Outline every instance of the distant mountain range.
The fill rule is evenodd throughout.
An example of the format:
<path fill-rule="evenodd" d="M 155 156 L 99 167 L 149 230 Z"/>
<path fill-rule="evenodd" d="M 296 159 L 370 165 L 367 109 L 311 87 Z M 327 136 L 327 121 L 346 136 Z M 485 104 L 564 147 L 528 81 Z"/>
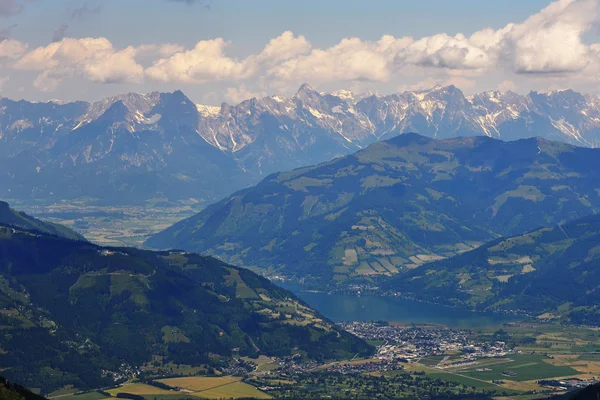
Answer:
<path fill-rule="evenodd" d="M 228 366 L 233 357 L 266 355 L 284 357 L 298 354 L 306 359 L 319 360 L 349 359 L 358 353 L 368 355 L 374 349 L 362 340 L 342 330 L 289 292 L 250 271 L 227 265 L 215 259 L 185 252 L 152 252 L 129 248 L 103 248 L 87 242 L 70 240 L 53 235 L 0 224 L 0 325 L 3 333 L 0 337 L 0 367 L 6 377 L 47 393 L 69 385 L 79 390 L 111 386 L 117 378 L 144 366 L 146 370 L 168 370 L 180 365 L 219 369 Z"/>
<path fill-rule="evenodd" d="M 409 133 L 371 145 L 365 150 L 312 167 L 271 175 L 256 186 L 238 192 L 151 238 L 146 245 L 157 248 L 175 248 L 211 254 L 236 265 L 254 268 L 272 276 L 281 275 L 313 282 L 322 286 L 369 280 L 375 276 L 393 275 L 429 262 L 461 253 L 501 236 L 514 235 L 600 212 L 600 149 L 584 148 L 538 138 L 507 142 L 485 137 L 468 137 L 439 140 Z"/>
<path fill-rule="evenodd" d="M 319 93 L 305 83 L 293 97 L 272 96 L 219 107 L 194 104 L 181 92 L 120 95 L 94 103 L 36 103 L 0 98 L 0 198 L 45 201 L 80 198 L 107 204 L 142 204 L 148 200 L 170 202 L 194 199 L 211 202 L 258 181 L 268 174 L 322 162 L 357 151 L 377 141 L 387 139 L 405 132 L 416 132 L 435 138 L 482 135 L 508 140 L 537 136 L 593 148 L 600 144 L 600 97 L 580 94 L 570 90 L 518 95 L 514 93 L 486 92 L 467 97 L 454 86 L 383 96 L 372 94 L 355 95 L 350 92 Z"/>

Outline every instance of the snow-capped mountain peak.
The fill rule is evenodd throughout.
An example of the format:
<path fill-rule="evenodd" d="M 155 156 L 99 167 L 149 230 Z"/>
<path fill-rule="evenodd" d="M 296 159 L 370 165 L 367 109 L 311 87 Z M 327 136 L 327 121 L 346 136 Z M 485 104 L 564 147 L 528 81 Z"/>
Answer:
<path fill-rule="evenodd" d="M 349 90 L 341 90 L 331 93 L 320 93 L 305 83 L 293 96 L 275 95 L 247 100 L 235 105 L 224 103 L 219 106 L 195 104 L 181 92 L 140 94 L 132 93 L 116 96 L 93 103 L 76 102 L 63 104 L 59 102 L 37 103 L 0 99 L 0 162 L 5 161 L 7 172 L 0 181 L 0 186 L 13 190 L 45 190 L 47 179 L 38 171 L 75 176 L 81 173 L 68 168 L 90 168 L 88 178 L 93 182 L 104 173 L 162 174 L 170 186 L 178 182 L 201 181 L 210 186 L 221 184 L 210 180 L 212 175 L 227 176 L 223 169 L 235 170 L 253 181 L 267 174 L 317 163 L 361 149 L 374 142 L 409 132 L 440 138 L 481 135 L 511 140 L 538 136 L 585 146 L 600 146 L 600 97 L 567 90 L 544 93 L 532 92 L 524 96 L 512 92 L 488 91 L 466 97 L 456 86 L 436 86 L 430 89 L 387 95 L 372 93 L 356 94 Z M 142 187 L 137 180 L 117 187 Z M 17 178 L 22 182 L 40 182 L 16 186 Z M 11 165 L 22 166 L 17 170 L 10 170 Z M 192 188 L 185 195 L 192 196 Z M 11 160 L 20 156 L 18 163 Z"/>

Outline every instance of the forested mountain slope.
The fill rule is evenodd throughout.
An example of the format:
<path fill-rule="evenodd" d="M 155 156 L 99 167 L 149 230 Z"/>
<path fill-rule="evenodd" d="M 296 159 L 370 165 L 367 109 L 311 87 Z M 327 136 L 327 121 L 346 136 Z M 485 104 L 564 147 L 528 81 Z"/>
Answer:
<path fill-rule="evenodd" d="M 0 328 L 0 365 L 4 375 L 29 387 L 41 388 L 44 394 L 68 384 L 82 389 L 104 387 L 126 368 L 134 369 L 158 360 L 159 364 L 220 366 L 226 364 L 232 355 L 254 355 L 285 356 L 298 353 L 308 358 L 321 360 L 351 357 L 358 353 L 369 353 L 372 349 L 365 342 L 339 329 L 290 293 L 250 271 L 233 267 L 212 258 L 184 252 L 153 252 L 127 248 L 104 248 L 85 242 L 69 240 L 32 231 L 0 226 Z"/>
<path fill-rule="evenodd" d="M 383 287 L 388 290 L 419 299 L 479 309 L 504 310 L 517 310 L 546 318 L 562 318 L 577 324 L 600 325 L 600 215 L 595 215 L 549 228 L 541 228 L 525 234 L 493 241 L 472 251 L 447 259 L 427 264 L 385 283 Z"/>
<path fill-rule="evenodd" d="M 600 211 L 600 150 L 578 147 L 537 138 L 506 142 L 485 137 L 472 137 L 437 140 L 414 134 L 404 134 L 393 139 L 375 144 L 357 153 L 315 166 L 272 175 L 256 186 L 236 193 L 151 238 L 146 244 L 155 248 L 179 248 L 208 253 L 236 265 L 253 267 L 272 275 L 283 275 L 314 280 L 324 284 L 393 274 L 434 260 L 453 256 L 501 236 L 520 234 L 544 226 L 550 226 Z"/>

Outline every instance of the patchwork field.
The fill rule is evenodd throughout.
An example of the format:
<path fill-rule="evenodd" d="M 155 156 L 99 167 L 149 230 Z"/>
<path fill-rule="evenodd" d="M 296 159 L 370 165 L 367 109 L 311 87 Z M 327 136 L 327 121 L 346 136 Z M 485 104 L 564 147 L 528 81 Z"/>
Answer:
<path fill-rule="evenodd" d="M 76 394 L 66 395 L 51 396 L 47 397 L 50 399 L 57 398 L 55 399 L 66 400 L 97 400 L 104 399 L 107 397 L 106 396 L 98 392 L 95 391 L 81 394 L 74 395 Z"/>
<path fill-rule="evenodd" d="M 227 377 L 187 377 L 163 379 L 158 381 L 172 387 L 177 387 L 184 391 L 196 392 L 206 390 L 240 381 L 242 378 L 229 376 Z"/>
<path fill-rule="evenodd" d="M 139 383 L 135 383 L 131 384 L 126 384 L 120 387 L 106 391 L 115 397 L 118 393 L 126 393 L 138 395 L 142 395 L 167 394 L 173 394 L 173 392 L 158 388 L 154 386 Z"/>
<path fill-rule="evenodd" d="M 598 355 L 592 355 L 585 354 L 581 355 L 554 355 L 550 363 L 557 366 L 568 366 L 574 369 L 578 372 L 578 377 L 587 379 L 590 378 L 595 378 L 600 376 L 600 359 L 596 358 Z"/>
<path fill-rule="evenodd" d="M 166 390 L 151 385 L 140 383 L 128 383 L 116 388 L 106 391 L 114 398 L 120 393 L 125 393 L 142 396 L 148 400 L 171 400 L 194 397 L 212 399 L 230 398 L 234 399 L 239 398 L 248 398 L 269 399 L 271 397 L 249 384 L 242 382 L 240 377 L 209 377 L 198 376 L 194 377 L 189 377 L 162 379 L 158 381 L 177 389 L 175 390 Z M 89 393 L 74 395 L 63 395 L 54 398 L 62 400 L 94 400 L 107 399 L 107 396 L 97 392 L 91 392 Z"/>
<path fill-rule="evenodd" d="M 178 387 L 183 392 L 196 397 L 215 399 L 222 398 L 261 398 L 266 399 L 271 397 L 260 391 L 254 387 L 241 381 L 241 378 L 228 376 L 229 377 L 192 377 L 174 378 L 159 380 L 164 383 L 172 387 Z"/>
<path fill-rule="evenodd" d="M 550 363 L 551 359 L 541 355 L 531 354 L 533 355 L 512 355 L 509 357 L 512 361 L 500 364 L 490 364 L 485 367 L 486 371 L 477 371 L 477 369 L 482 369 L 482 366 L 477 365 L 464 370 L 460 370 L 460 373 L 468 376 L 487 381 L 498 380 L 509 381 L 526 381 L 577 375 L 578 371 L 566 365 L 554 365 Z M 510 377 L 511 372 L 516 375 Z"/>
<path fill-rule="evenodd" d="M 48 221 L 61 224 L 73 229 L 82 234 L 89 240 L 102 245 L 113 246 L 132 246 L 141 247 L 147 238 L 183 219 L 195 214 L 202 207 L 192 202 L 182 202 L 180 206 L 156 207 L 155 202 L 150 201 L 146 206 L 116 207 L 90 205 L 84 201 L 75 201 L 68 203 L 55 204 L 51 206 L 31 205 L 20 205 L 20 210 Z"/>
<path fill-rule="evenodd" d="M 489 382 L 484 381 L 471 378 L 467 376 L 462 375 L 458 375 L 447 372 L 432 372 L 427 374 L 428 376 L 446 381 L 455 382 L 464 385 L 478 388 L 479 389 L 491 389 L 497 386 Z"/>
<path fill-rule="evenodd" d="M 453 368 L 447 368 L 441 369 L 435 366 L 440 362 L 444 363 L 449 362 L 440 356 L 424 358 L 417 363 L 407 365 L 407 370 L 426 372 L 429 377 L 459 383 L 463 385 L 515 395 L 520 393 L 544 389 L 536 382 L 541 379 L 576 377 L 583 379 L 589 379 L 594 376 L 582 372 L 584 368 L 589 368 L 592 363 L 577 359 L 577 355 L 565 358 L 555 357 L 547 357 L 541 354 L 519 354 L 508 356 L 504 358 L 486 358 L 478 360 L 477 364 Z M 534 399 L 537 397 L 525 397 L 521 399 Z M 510 373 L 515 373 L 515 376 L 510 376 Z"/>
<path fill-rule="evenodd" d="M 200 392 L 193 393 L 194 396 L 211 399 L 234 398 L 247 398 L 270 399 L 271 397 L 252 386 L 242 382 L 236 382 L 224 385 Z"/>

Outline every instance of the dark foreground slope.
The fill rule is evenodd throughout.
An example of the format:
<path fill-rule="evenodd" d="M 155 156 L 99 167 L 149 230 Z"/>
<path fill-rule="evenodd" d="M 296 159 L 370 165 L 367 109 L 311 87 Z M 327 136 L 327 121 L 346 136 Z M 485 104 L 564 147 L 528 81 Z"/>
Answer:
<path fill-rule="evenodd" d="M 113 373 L 129 367 L 135 368 L 156 360 L 164 364 L 220 366 L 231 354 L 284 356 L 299 353 L 311 359 L 335 359 L 371 352 L 371 347 L 361 340 L 340 330 L 289 293 L 250 271 L 229 266 L 212 258 L 181 252 L 154 252 L 125 248 L 102 248 L 86 242 L 74 241 L 10 227 L 0 227 L 0 367 L 5 375 L 29 387 L 41 388 L 44 394 L 67 383 L 83 389 L 104 386 L 113 382 Z"/>
<path fill-rule="evenodd" d="M 58 236 L 68 239 L 77 240 L 86 240 L 83 236 L 72 230 L 62 225 L 52 223 L 39 220 L 24 213 L 10 208 L 9 204 L 3 201 L 0 201 L 0 224 L 13 226 L 31 230 L 35 230 L 40 232 Z"/>
<path fill-rule="evenodd" d="M 37 395 L 17 384 L 10 382 L 4 378 L 0 376 L 0 400 L 45 400 L 45 398 L 41 396 Z"/>
<path fill-rule="evenodd" d="M 550 228 L 542 228 L 523 235 L 497 240 L 455 257 L 427 264 L 395 278 L 384 285 L 386 289 L 419 299 L 467 306 L 481 309 L 506 310 L 519 310 L 549 318 L 563 317 L 576 324 L 600 325 L 600 215 L 595 215 Z"/>
<path fill-rule="evenodd" d="M 533 139 L 505 142 L 485 137 L 476 137 L 436 140 L 413 134 L 404 134 L 388 141 L 377 143 L 358 153 L 316 166 L 270 176 L 256 186 L 237 193 L 151 238 L 146 244 L 156 248 L 178 248 L 206 252 L 234 264 L 259 268 L 272 274 L 318 278 L 320 282 L 337 282 L 380 274 L 391 275 L 427 262 L 460 253 L 501 236 L 518 234 L 543 226 L 550 226 L 600 211 L 600 149 L 579 148 L 562 143 Z"/>

